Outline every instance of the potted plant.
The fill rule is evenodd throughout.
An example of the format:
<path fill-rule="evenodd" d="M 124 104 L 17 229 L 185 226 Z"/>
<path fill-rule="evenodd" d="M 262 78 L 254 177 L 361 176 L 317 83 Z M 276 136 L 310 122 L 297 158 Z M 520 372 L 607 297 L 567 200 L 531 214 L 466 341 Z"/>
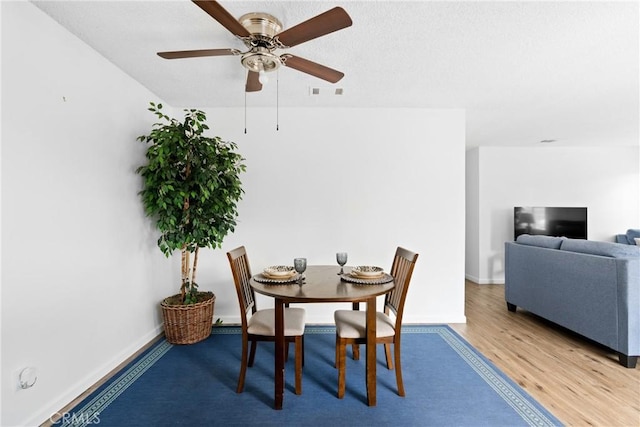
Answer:
<path fill-rule="evenodd" d="M 154 219 L 160 235 L 157 243 L 161 251 L 168 257 L 177 250 L 181 252 L 181 274 L 180 293 L 165 299 L 161 302 L 166 337 L 169 342 L 177 344 L 195 343 L 208 337 L 211 332 L 215 295 L 211 292 L 198 291 L 196 276 L 200 248 L 221 248 L 224 237 L 235 229 L 237 214 L 237 203 L 242 197 L 240 174 L 245 171 L 244 158 L 235 151 L 237 147 L 236 143 L 224 141 L 219 137 L 208 137 L 203 134 L 208 129 L 205 112 L 194 109 L 185 109 L 184 120 L 180 121 L 162 113 L 162 105 L 151 102 L 149 109 L 162 121 L 152 125 L 151 133 L 136 138 L 149 145 L 146 152 L 147 163 L 136 170 L 143 178 L 143 188 L 140 192 L 146 214 Z"/>

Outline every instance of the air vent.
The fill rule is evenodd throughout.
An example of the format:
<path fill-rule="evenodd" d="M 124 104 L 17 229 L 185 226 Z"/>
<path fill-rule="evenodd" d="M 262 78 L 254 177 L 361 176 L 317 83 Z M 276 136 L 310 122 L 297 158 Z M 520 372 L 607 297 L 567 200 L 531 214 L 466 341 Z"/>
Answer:
<path fill-rule="evenodd" d="M 344 89 L 342 88 L 324 87 L 310 87 L 309 90 L 309 95 L 314 96 L 323 95 L 321 96 L 343 95 L 344 93 Z"/>

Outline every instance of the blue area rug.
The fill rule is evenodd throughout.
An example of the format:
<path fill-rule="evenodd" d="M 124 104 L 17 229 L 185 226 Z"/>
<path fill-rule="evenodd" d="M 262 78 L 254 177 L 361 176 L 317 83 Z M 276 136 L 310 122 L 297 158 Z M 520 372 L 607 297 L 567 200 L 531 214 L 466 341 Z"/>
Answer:
<path fill-rule="evenodd" d="M 408 326 L 403 329 L 403 373 L 406 397 L 399 397 L 396 390 L 395 373 L 386 369 L 382 347 L 378 347 L 377 392 L 377 407 L 368 407 L 366 403 L 365 370 L 364 360 L 353 361 L 348 349 L 346 393 L 344 399 L 336 399 L 337 372 L 334 366 L 335 328 L 328 326 L 307 326 L 305 333 L 305 363 L 303 375 L 303 395 L 294 394 L 293 353 L 287 362 L 284 407 L 280 412 L 273 409 L 273 393 L 274 347 L 272 343 L 259 343 L 254 366 L 247 369 L 244 393 L 235 393 L 240 362 L 241 336 L 239 327 L 215 327 L 209 339 L 193 345 L 175 346 L 161 340 L 79 404 L 56 425 L 77 426 L 96 424 L 103 426 L 174 426 L 285 425 L 304 426 L 327 425 L 388 426 L 543 426 L 562 425 L 558 420 L 451 329 L 446 326 Z"/>

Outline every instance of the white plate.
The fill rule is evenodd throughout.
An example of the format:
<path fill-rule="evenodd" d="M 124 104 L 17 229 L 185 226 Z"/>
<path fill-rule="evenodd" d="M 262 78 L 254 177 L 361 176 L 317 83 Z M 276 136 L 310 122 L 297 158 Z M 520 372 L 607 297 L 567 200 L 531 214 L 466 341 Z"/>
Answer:
<path fill-rule="evenodd" d="M 384 273 L 384 269 L 380 267 L 374 266 L 357 266 L 352 269 L 352 273 L 354 276 L 363 278 L 370 277 L 379 277 Z"/>
<path fill-rule="evenodd" d="M 290 277 L 295 274 L 295 270 L 293 266 L 277 265 L 279 266 L 271 266 L 264 269 L 263 272 L 268 276 L 275 278 L 279 277 L 286 278 Z"/>

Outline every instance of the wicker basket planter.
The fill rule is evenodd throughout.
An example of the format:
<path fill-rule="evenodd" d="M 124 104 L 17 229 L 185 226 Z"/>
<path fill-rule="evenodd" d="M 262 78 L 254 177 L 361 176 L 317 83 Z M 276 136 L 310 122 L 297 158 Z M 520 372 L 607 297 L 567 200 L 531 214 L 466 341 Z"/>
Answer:
<path fill-rule="evenodd" d="M 163 314 L 165 335 L 168 342 L 175 344 L 192 344 L 203 340 L 210 336 L 213 323 L 213 316 L 215 296 L 212 292 L 201 292 L 204 296 L 204 300 L 195 304 L 183 305 L 172 305 L 167 302 L 175 297 L 167 298 L 161 302 L 161 306 Z"/>

